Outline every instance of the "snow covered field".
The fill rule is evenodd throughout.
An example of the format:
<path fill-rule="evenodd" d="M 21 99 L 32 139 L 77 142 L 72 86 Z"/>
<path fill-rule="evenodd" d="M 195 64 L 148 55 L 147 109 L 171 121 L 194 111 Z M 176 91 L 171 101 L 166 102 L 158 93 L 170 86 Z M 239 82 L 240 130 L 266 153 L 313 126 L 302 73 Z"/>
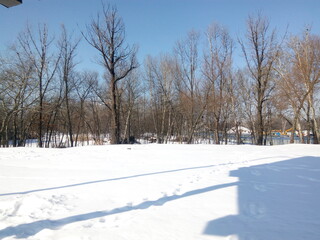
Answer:
<path fill-rule="evenodd" d="M 320 240 L 320 146 L 310 145 L 289 145 L 262 147 L 256 146 L 173 145 L 142 145 L 98 146 L 61 149 L 18 148 L 0 149 L 0 239 L 65 240 L 95 239 L 126 240 L 195 240 L 217 239 L 240 240 Z"/>

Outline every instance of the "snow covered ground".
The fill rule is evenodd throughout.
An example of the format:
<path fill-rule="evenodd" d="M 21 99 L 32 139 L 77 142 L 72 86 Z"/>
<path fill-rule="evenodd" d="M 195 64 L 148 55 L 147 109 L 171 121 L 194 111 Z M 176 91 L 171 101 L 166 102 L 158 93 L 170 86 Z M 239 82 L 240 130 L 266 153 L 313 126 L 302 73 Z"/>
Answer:
<path fill-rule="evenodd" d="M 310 145 L 289 145 L 262 147 L 256 146 L 173 145 L 150 145 L 97 146 L 62 149 L 16 148 L 0 149 L 0 239 L 61 240 L 99 239 L 122 240 L 195 240 L 217 239 L 240 240 L 320 240 L 320 146 Z"/>

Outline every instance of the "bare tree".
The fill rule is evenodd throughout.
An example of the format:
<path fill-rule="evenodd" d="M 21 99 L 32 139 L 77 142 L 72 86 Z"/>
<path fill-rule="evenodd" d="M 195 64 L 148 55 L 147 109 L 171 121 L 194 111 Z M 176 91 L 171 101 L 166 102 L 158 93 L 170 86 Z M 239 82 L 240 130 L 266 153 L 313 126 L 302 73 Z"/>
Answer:
<path fill-rule="evenodd" d="M 49 89 L 49 85 L 53 80 L 56 74 L 60 57 L 50 52 L 51 47 L 54 39 L 49 37 L 48 29 L 46 25 L 38 26 L 38 34 L 34 34 L 30 27 L 28 26 L 25 32 L 21 33 L 18 37 L 18 41 L 25 54 L 31 59 L 36 72 L 35 75 L 35 79 L 37 80 L 38 92 L 38 146 L 43 148 L 43 143 L 42 136 L 43 138 L 44 118 L 43 120 L 44 112 L 44 104 L 46 95 Z"/>
<path fill-rule="evenodd" d="M 286 48 L 282 52 L 282 56 L 278 59 L 276 68 L 275 68 L 279 76 L 278 86 L 279 86 L 278 94 L 280 97 L 280 101 L 288 102 L 290 107 L 287 111 L 285 118 L 289 121 L 292 126 L 292 132 L 290 142 L 293 143 L 296 130 L 299 132 L 300 142 L 304 143 L 304 140 L 300 121 L 301 122 L 303 115 L 303 109 L 306 113 L 306 118 L 307 122 L 311 122 L 311 129 L 314 135 L 314 143 L 318 143 L 319 136 L 319 132 L 314 105 L 314 94 L 320 82 L 320 38 L 317 36 L 309 36 L 309 30 L 307 30 L 302 37 L 294 36 L 287 43 Z M 289 120 L 291 114 L 293 120 Z"/>
<path fill-rule="evenodd" d="M 78 73 L 76 76 L 75 91 L 76 91 L 78 102 L 77 100 L 78 105 L 77 110 L 74 116 L 76 120 L 74 124 L 75 128 L 76 128 L 75 133 L 76 131 L 75 140 L 75 145 L 76 147 L 81 138 L 82 142 L 84 142 L 84 137 L 82 136 L 86 136 L 87 141 L 89 141 L 88 132 L 87 130 L 86 132 L 87 120 L 88 117 L 86 105 L 90 98 L 93 98 L 94 92 L 94 87 L 97 83 L 98 79 L 98 75 L 96 72 L 92 72 L 84 71 L 86 72 Z"/>
<path fill-rule="evenodd" d="M 257 139 L 256 144 L 261 145 L 263 144 L 264 128 L 264 118 L 263 113 L 266 101 L 267 101 L 272 89 L 271 85 L 273 74 L 273 68 L 276 60 L 279 54 L 279 46 L 277 42 L 275 29 L 270 32 L 269 27 L 270 27 L 268 19 L 259 14 L 255 17 L 249 16 L 247 23 L 247 39 L 246 43 L 240 39 L 239 41 L 246 60 L 247 66 L 251 75 L 251 77 L 254 81 L 254 86 L 256 105 L 256 109 Z"/>
<path fill-rule="evenodd" d="M 315 103 L 315 93 L 316 87 L 320 85 L 320 36 L 310 35 L 308 28 L 301 38 L 297 37 L 291 40 L 291 45 L 292 53 L 294 57 L 294 61 L 295 71 L 300 80 L 304 86 L 307 94 L 307 98 L 308 104 L 310 110 L 311 124 L 312 131 L 314 135 L 314 143 L 318 144 L 320 140 L 320 135 L 319 126 L 317 122 L 316 116 Z"/>
<path fill-rule="evenodd" d="M 61 68 L 60 66 L 61 77 L 63 81 L 64 87 L 64 98 L 66 109 L 67 120 L 68 132 L 70 143 L 71 148 L 74 146 L 73 133 L 73 126 L 71 116 L 72 115 L 70 107 L 70 95 L 73 85 L 72 83 L 74 76 L 72 76 L 74 73 L 74 69 L 76 64 L 75 60 L 76 52 L 77 47 L 81 39 L 73 40 L 72 35 L 68 35 L 67 30 L 63 24 L 61 27 L 62 30 L 61 37 L 58 43 L 61 53 Z"/>
<path fill-rule="evenodd" d="M 7 147 L 9 139 L 8 132 L 11 131 L 13 135 L 10 137 L 13 141 L 13 146 L 24 146 L 26 137 L 26 132 L 31 123 L 27 121 L 26 112 L 31 105 L 34 104 L 34 85 L 32 80 L 32 76 L 34 72 L 33 63 L 21 53 L 21 49 L 19 49 L 17 45 L 13 45 L 8 52 L 8 56 L 4 59 L 0 59 L 0 102 L 1 104 L 0 109 L 1 113 L 0 142 L 2 141 L 2 145 Z"/>
<path fill-rule="evenodd" d="M 134 132 L 133 124 L 134 120 L 133 118 L 134 114 L 134 109 L 138 100 L 141 95 L 142 89 L 141 84 L 139 80 L 139 73 L 135 71 L 135 72 L 131 74 L 126 78 L 121 87 L 122 91 L 123 91 L 122 96 L 122 101 L 121 105 L 123 118 L 123 133 L 122 135 L 124 140 L 122 141 L 125 143 L 133 143 L 135 139 Z"/>
<path fill-rule="evenodd" d="M 112 119 L 111 124 L 111 144 L 117 144 L 121 142 L 120 135 L 120 117 L 118 87 L 118 82 L 127 77 L 130 72 L 137 67 L 136 55 L 137 49 L 135 46 L 131 47 L 125 44 L 125 27 L 122 19 L 119 15 L 117 10 L 115 7 L 107 6 L 106 8 L 103 4 L 102 15 L 98 14 L 96 19 L 91 22 L 87 27 L 86 31 L 83 35 L 87 42 L 99 52 L 101 58 L 100 63 L 105 67 L 106 71 L 107 80 L 110 90 L 111 100 L 109 108 L 111 112 Z"/>
<path fill-rule="evenodd" d="M 192 143 L 194 136 L 196 130 L 202 120 L 203 114 L 206 108 L 208 95 L 208 91 L 201 92 L 203 90 L 207 90 L 209 89 L 202 88 L 200 79 L 198 75 L 199 57 L 198 58 L 199 44 L 200 36 L 198 32 L 194 31 L 190 31 L 185 39 L 178 41 L 176 45 L 175 52 L 179 66 L 178 70 L 179 74 L 177 78 L 177 87 L 181 104 L 180 105 L 180 110 L 185 119 L 186 126 L 187 143 Z"/>
<path fill-rule="evenodd" d="M 220 143 L 220 132 L 222 132 L 221 124 L 225 125 L 227 116 L 229 103 L 231 102 L 232 82 L 232 64 L 233 42 L 227 30 L 218 24 L 214 23 L 209 26 L 207 32 L 206 31 L 207 47 L 204 56 L 203 74 L 211 90 L 210 93 L 210 101 L 208 109 L 208 113 L 213 113 L 213 124 L 214 136 L 216 145 Z M 220 123 L 224 121 L 224 124 Z"/>
<path fill-rule="evenodd" d="M 164 55 L 157 58 L 148 57 L 145 64 L 146 74 L 146 79 L 148 83 L 148 87 L 150 95 L 150 105 L 152 109 L 153 121 L 157 136 L 157 143 L 166 143 L 171 136 L 175 122 L 176 108 L 175 98 L 177 97 L 177 92 L 174 85 L 175 81 L 176 67 L 176 62 L 174 58 L 168 55 Z"/>
<path fill-rule="evenodd" d="M 243 100 L 246 99 L 246 88 L 243 87 L 244 81 L 244 76 L 243 72 L 239 71 L 237 71 L 237 72 L 233 74 L 233 81 L 231 81 L 231 85 L 230 89 L 231 93 L 230 93 L 232 113 L 233 123 L 233 125 L 235 129 L 236 140 L 237 144 L 241 144 L 242 142 L 241 138 L 242 134 L 242 130 L 241 127 L 245 122 L 245 105 Z"/>
<path fill-rule="evenodd" d="M 303 138 L 300 125 L 301 113 L 306 100 L 309 93 L 303 84 L 296 70 L 294 56 L 290 55 L 289 48 L 287 51 L 283 52 L 283 56 L 278 60 L 277 68 L 276 69 L 279 75 L 276 94 L 277 94 L 277 99 L 280 103 L 276 105 L 278 106 L 278 109 L 283 115 L 287 115 L 286 119 L 290 119 L 290 115 L 293 115 L 291 121 L 289 121 L 292 126 L 292 131 L 290 139 L 290 143 L 294 143 L 294 139 L 295 133 L 298 127 L 301 142 L 303 142 Z M 285 114 L 282 108 L 288 108 L 288 107 L 292 108 Z M 286 102 L 285 107 L 281 104 L 281 102 Z"/>
<path fill-rule="evenodd" d="M 241 120 L 245 123 L 250 130 L 251 132 L 252 144 L 256 143 L 256 125 L 255 110 L 256 106 L 255 97 L 255 89 L 252 89 L 253 82 L 248 71 L 240 71 L 238 74 L 237 79 L 239 96 L 240 96 L 239 100 L 241 103 L 241 105 L 243 117 Z"/>

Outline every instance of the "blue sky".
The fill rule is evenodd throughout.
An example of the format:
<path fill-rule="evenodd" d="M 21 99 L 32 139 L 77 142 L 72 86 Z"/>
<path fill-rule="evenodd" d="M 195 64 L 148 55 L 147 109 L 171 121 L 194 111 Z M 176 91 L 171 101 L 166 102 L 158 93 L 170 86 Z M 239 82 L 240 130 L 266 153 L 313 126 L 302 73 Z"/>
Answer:
<path fill-rule="evenodd" d="M 101 8 L 101 1 L 116 5 L 125 23 L 127 36 L 127 40 L 130 44 L 135 43 L 139 45 L 139 60 L 141 64 L 147 54 L 154 55 L 171 51 L 176 41 L 184 37 L 192 29 L 204 32 L 210 23 L 217 22 L 227 27 L 235 39 L 244 35 L 246 26 L 246 20 L 249 14 L 253 14 L 261 11 L 263 15 L 269 17 L 272 26 L 277 28 L 282 35 L 288 24 L 290 33 L 301 33 L 307 24 L 312 25 L 313 33 L 320 34 L 320 0 L 314 0 L 113 0 L 107 1 L 103 0 L 24 0 L 22 5 L 8 9 L 0 6 L 0 51 L 4 51 L 7 46 L 13 43 L 18 33 L 24 29 L 27 22 L 36 27 L 38 23 L 47 23 L 50 33 L 58 35 L 60 24 L 64 23 L 69 30 L 80 36 L 80 33 Z M 80 46 L 78 55 L 81 62 L 78 67 L 92 70 L 100 67 L 93 61 L 97 54 L 84 40 Z M 239 55 L 239 51 L 235 54 Z"/>

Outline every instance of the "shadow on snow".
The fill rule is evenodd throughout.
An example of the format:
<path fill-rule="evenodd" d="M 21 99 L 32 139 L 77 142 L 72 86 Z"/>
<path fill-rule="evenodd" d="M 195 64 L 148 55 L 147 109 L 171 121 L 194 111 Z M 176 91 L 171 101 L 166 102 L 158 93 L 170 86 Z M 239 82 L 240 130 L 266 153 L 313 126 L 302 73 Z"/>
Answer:
<path fill-rule="evenodd" d="M 178 172 L 183 171 L 200 169 L 216 167 L 222 166 L 226 166 L 236 164 L 242 163 L 246 163 L 249 161 L 244 161 L 242 162 L 238 162 L 234 163 L 230 162 L 231 163 L 225 163 L 214 165 L 201 166 L 185 168 L 179 169 L 169 170 L 151 173 L 146 173 L 129 176 L 109 179 L 98 180 L 80 183 L 71 184 L 62 186 L 51 187 L 47 188 L 37 189 L 30 190 L 17 192 L 5 193 L 0 194 L 0 197 L 3 196 L 17 195 L 22 194 L 20 195 L 28 194 L 36 192 L 40 192 L 44 191 L 55 190 L 59 189 L 75 187 L 80 186 L 93 184 L 112 181 L 124 180 L 128 179 L 141 177 L 155 175 Z M 250 162 L 258 161 L 263 160 L 268 158 L 262 158 L 258 159 L 250 160 Z"/>
<path fill-rule="evenodd" d="M 146 201 L 134 206 L 127 206 L 118 208 L 108 211 L 98 211 L 64 218 L 55 220 L 42 220 L 30 223 L 22 224 L 0 230 L 0 239 L 7 237 L 14 236 L 19 239 L 27 238 L 36 234 L 45 229 L 57 229 L 65 225 L 77 222 L 84 221 L 96 218 L 138 210 L 142 210 L 154 206 L 160 206 L 168 202 L 228 187 L 238 186 L 238 201 L 239 215 L 234 215 L 226 216 L 222 218 L 213 220 L 208 223 L 203 233 L 208 235 L 225 236 L 235 235 L 238 240 L 258 239 L 261 240 L 281 240 L 285 239 L 296 240 L 306 239 L 311 240 L 320 240 L 320 208 L 319 204 L 320 200 L 320 158 L 310 157 L 303 157 L 294 159 L 273 163 L 241 168 L 230 173 L 231 176 L 240 178 L 238 182 L 212 186 L 187 192 L 181 195 L 165 196 L 153 201 Z M 77 186 L 102 182 L 119 180 L 158 174 L 213 167 L 230 164 L 221 164 L 180 169 L 136 175 L 125 177 L 89 182 L 50 188 L 26 191 L 26 192 L 2 194 L 1 196 L 17 194 L 22 194 Z"/>
<path fill-rule="evenodd" d="M 255 239 L 264 240 L 285 240 L 283 239 L 298 240 L 304 239 L 313 240 L 320 240 L 320 158 L 312 157 L 302 157 L 294 159 L 273 163 L 241 168 L 230 172 L 230 175 L 239 178 L 238 189 L 238 204 L 239 214 L 226 216 L 222 218 L 213 220 L 208 223 L 203 234 L 221 236 L 228 236 L 232 235 L 239 240 Z"/>
<path fill-rule="evenodd" d="M 77 215 L 61 219 L 55 220 L 42 220 L 30 223 L 22 224 L 12 227 L 8 227 L 4 229 L 0 230 L 0 239 L 11 236 L 14 236 L 19 239 L 23 239 L 32 236 L 45 229 L 57 229 L 65 225 L 73 223 L 92 219 L 96 218 L 103 217 L 115 214 L 123 213 L 135 210 L 141 210 L 146 209 L 153 206 L 160 206 L 168 202 L 195 195 L 212 191 L 219 189 L 236 185 L 236 183 L 228 183 L 195 190 L 190 191 L 180 195 L 166 196 L 153 201 L 146 201 L 134 206 L 127 206 L 119 208 L 114 209 L 110 211 L 100 211 Z"/>

